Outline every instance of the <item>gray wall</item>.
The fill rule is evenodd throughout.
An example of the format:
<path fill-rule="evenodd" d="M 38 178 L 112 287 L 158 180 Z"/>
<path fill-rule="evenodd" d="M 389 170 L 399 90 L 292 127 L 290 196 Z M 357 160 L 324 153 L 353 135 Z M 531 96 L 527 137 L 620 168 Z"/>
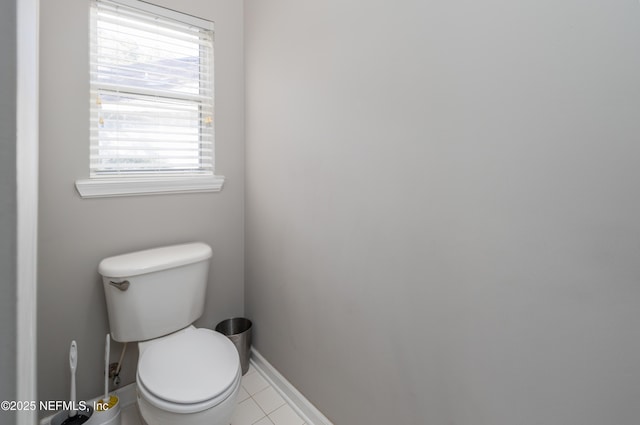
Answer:
<path fill-rule="evenodd" d="M 0 294 L 0 350 L 0 400 L 14 400 L 16 396 L 16 234 L 17 217 L 16 212 L 16 1 L 0 1 L 0 64 Z M 0 411 L 0 423 L 11 424 L 15 418 L 13 412 Z"/>
<path fill-rule="evenodd" d="M 243 314 L 244 250 L 244 133 L 243 50 L 242 3 L 222 0 L 161 0 L 154 3 L 216 21 L 216 172 L 227 177 L 223 190 L 218 193 L 147 196 L 95 199 L 81 199 L 74 188 L 75 179 L 88 177 L 89 140 L 88 23 L 88 2 L 84 0 L 41 1 L 40 155 L 38 309 L 38 367 L 39 399 L 44 400 L 66 399 L 69 391 L 68 350 L 71 339 L 78 341 L 78 397 L 87 398 L 98 396 L 102 392 L 104 340 L 108 327 L 104 295 L 97 269 L 98 262 L 104 257 L 139 249 L 198 240 L 211 244 L 213 251 L 205 313 L 196 325 L 211 327 L 223 318 Z M 134 381 L 137 350 L 130 345 L 123 370 L 123 385 Z M 121 344 L 113 344 L 112 361 L 120 355 Z"/>
<path fill-rule="evenodd" d="M 245 46 L 247 107 L 246 310 L 255 323 L 255 347 L 336 424 L 523 425 L 636 425 L 640 416 L 640 192 L 640 4 L 635 1 L 524 0 L 483 2 L 334 0 L 321 1 L 247 0 L 245 4 Z"/>

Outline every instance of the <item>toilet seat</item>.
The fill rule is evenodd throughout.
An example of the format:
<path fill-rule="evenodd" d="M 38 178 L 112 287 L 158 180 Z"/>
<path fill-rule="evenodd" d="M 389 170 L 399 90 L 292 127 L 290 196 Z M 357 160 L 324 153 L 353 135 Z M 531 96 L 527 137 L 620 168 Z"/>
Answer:
<path fill-rule="evenodd" d="M 163 410 L 178 413 L 190 413 L 202 411 L 215 406 L 228 398 L 239 386 L 241 375 L 239 357 L 235 347 L 228 338 L 221 334 L 207 329 L 190 328 L 154 341 L 150 341 L 140 355 L 137 374 L 137 382 L 140 393 L 149 403 Z"/>

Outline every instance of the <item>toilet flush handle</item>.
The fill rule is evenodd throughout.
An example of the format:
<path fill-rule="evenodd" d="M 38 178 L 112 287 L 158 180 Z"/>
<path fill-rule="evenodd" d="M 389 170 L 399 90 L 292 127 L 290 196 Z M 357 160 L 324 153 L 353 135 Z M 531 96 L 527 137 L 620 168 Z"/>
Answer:
<path fill-rule="evenodd" d="M 119 282 L 110 281 L 110 284 L 121 291 L 125 291 L 129 288 L 130 282 L 127 280 L 123 280 L 125 281 Z"/>

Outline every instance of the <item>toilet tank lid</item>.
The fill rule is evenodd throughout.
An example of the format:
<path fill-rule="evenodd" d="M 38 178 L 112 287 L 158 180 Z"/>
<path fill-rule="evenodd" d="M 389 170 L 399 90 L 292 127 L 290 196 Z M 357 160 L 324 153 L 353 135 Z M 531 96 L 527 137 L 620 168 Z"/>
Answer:
<path fill-rule="evenodd" d="M 115 256 L 103 259 L 99 264 L 98 271 L 102 276 L 114 278 L 121 278 L 139 275 L 181 266 L 198 262 L 209 259 L 212 255 L 212 251 L 208 244 L 199 242 L 191 243 L 154 248 Z"/>

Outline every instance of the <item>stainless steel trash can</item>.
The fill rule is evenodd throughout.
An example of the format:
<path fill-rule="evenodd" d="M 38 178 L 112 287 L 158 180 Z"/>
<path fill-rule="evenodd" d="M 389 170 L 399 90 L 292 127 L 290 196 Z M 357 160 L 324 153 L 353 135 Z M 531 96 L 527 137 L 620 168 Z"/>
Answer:
<path fill-rule="evenodd" d="M 215 330 L 227 336 L 235 345 L 240 357 L 242 372 L 243 376 L 248 371 L 249 365 L 251 342 L 251 334 L 252 322 L 248 319 L 239 317 L 224 320 L 216 325 Z"/>

